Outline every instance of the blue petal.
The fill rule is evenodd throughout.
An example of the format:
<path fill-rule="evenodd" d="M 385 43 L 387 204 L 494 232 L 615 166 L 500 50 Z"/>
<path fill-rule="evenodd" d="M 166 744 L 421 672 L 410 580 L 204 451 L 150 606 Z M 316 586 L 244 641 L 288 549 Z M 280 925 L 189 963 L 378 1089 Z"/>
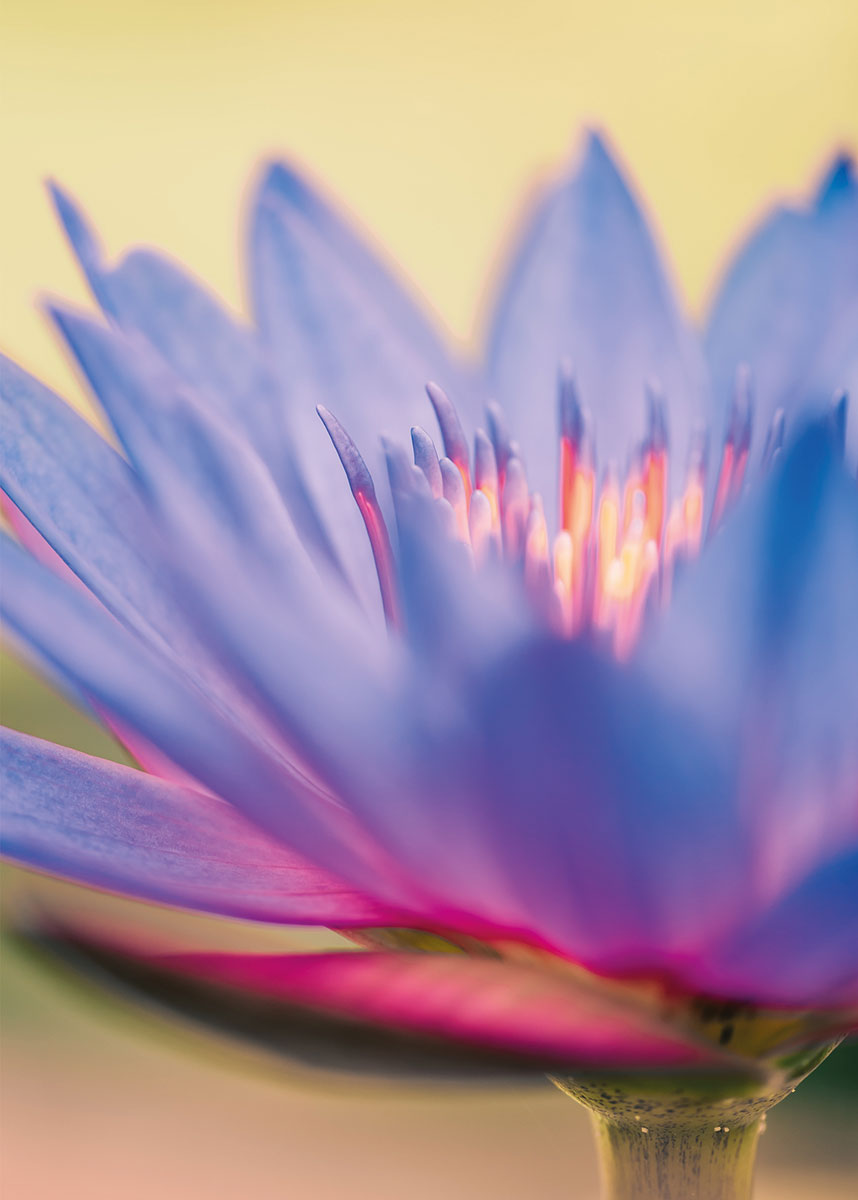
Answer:
<path fill-rule="evenodd" d="M 247 439 L 267 465 L 290 510 L 300 534 L 317 550 L 336 562 L 332 541 L 308 492 L 283 391 L 268 366 L 258 337 L 226 312 L 216 298 L 177 265 L 149 250 L 134 250 L 115 267 L 108 269 L 94 234 L 69 196 L 53 185 L 52 192 L 59 214 L 101 308 L 126 332 L 140 334 L 182 380 L 241 437 Z"/>
<path fill-rule="evenodd" d="M 424 313 L 370 244 L 288 163 L 274 163 L 269 168 L 260 186 L 259 203 L 266 196 L 276 198 L 302 216 L 335 253 L 343 266 L 358 283 L 371 292 L 375 303 L 381 308 L 402 341 L 410 345 L 430 363 L 437 363 L 436 374 L 440 371 L 440 364 L 449 363 L 449 353 Z M 452 377 L 447 384 L 453 386 Z M 456 367 L 455 378 L 460 373 Z"/>
<path fill-rule="evenodd" d="M 352 848 L 345 849 L 328 827 L 332 812 L 340 811 L 332 798 L 298 770 L 273 739 L 251 723 L 241 724 L 118 623 L 87 594 L 63 581 L 3 535 L 3 572 L 2 614 L 14 636 L 37 653 L 53 672 L 152 745 L 207 788 L 231 802 L 259 826 L 311 860 L 352 882 L 359 865 Z"/>
<path fill-rule="evenodd" d="M 752 235 L 734 260 L 716 297 L 707 324 L 706 349 L 713 380 L 713 411 L 716 428 L 725 426 L 736 367 L 746 362 L 752 369 L 756 399 L 756 439 L 759 446 L 777 408 L 783 407 L 790 418 L 806 407 L 830 404 L 835 389 L 848 386 L 858 364 L 858 185 L 852 164 L 844 158 L 836 161 L 813 206 L 805 210 L 777 208 Z M 850 437 L 852 452 L 858 452 L 858 423 L 853 422 Z"/>
<path fill-rule="evenodd" d="M 132 626 L 168 638 L 171 632 L 171 613 L 151 564 L 139 546 L 151 524 L 136 491 L 127 465 L 99 434 L 68 405 L 9 360 L 0 357 L 0 484 L 13 502 L 85 584 L 116 614 Z"/>
<path fill-rule="evenodd" d="M 822 863 L 777 902 L 707 955 L 705 986 L 722 994 L 752 997 L 755 1002 L 821 1010 L 858 1003 L 858 849 L 853 845 L 830 861 Z"/>
<path fill-rule="evenodd" d="M 339 418 L 362 453 L 379 490 L 382 507 L 389 511 L 380 432 L 390 433 L 406 446 L 411 426 L 431 423 L 432 411 L 422 387 L 431 377 L 449 383 L 453 396 L 469 417 L 474 401 L 458 370 L 408 304 L 396 305 L 394 286 L 379 267 L 365 271 L 367 251 L 355 257 L 353 236 L 345 237 L 338 226 L 332 236 L 330 220 L 319 220 L 317 207 L 295 204 L 293 189 L 284 186 L 282 175 L 276 171 L 264 183 L 254 211 L 250 251 L 251 286 L 255 314 L 288 398 L 313 493 L 345 555 L 364 548 L 354 507 L 346 482 L 331 476 L 332 449 L 314 411 L 321 402 Z"/>
<path fill-rule="evenodd" d="M 732 778 L 716 744 L 685 712 L 670 703 L 631 670 L 595 656 L 586 646 L 545 640 L 531 642 L 483 680 L 472 703 L 478 727 L 478 800 L 485 822 L 485 839 L 497 857 L 498 870 L 549 939 L 595 968 L 617 971 L 670 968 L 674 959 L 696 954 L 741 906 L 747 865 L 736 836 L 738 821 L 732 797 Z"/>
<path fill-rule="evenodd" d="M 746 839 L 752 848 L 756 904 L 765 906 L 858 834 L 855 800 L 858 790 L 858 490 L 842 464 L 831 423 L 827 419 L 810 426 L 796 441 L 759 495 L 737 508 L 698 562 L 688 567 L 661 628 L 641 653 L 647 669 L 719 738 L 737 770 Z"/>
<path fill-rule="evenodd" d="M 161 512 L 174 513 L 191 505 L 203 512 L 262 562 L 277 562 L 288 554 L 297 554 L 295 531 L 268 472 L 252 448 L 235 436 L 231 428 L 201 404 L 198 396 L 179 381 L 165 365 L 142 344 L 106 327 L 67 310 L 53 309 L 53 315 L 99 399 L 150 498 Z"/>
<path fill-rule="evenodd" d="M 81 883 L 153 901 L 225 916 L 255 920 L 342 926 L 376 924 L 382 910 L 271 841 L 221 799 L 4 729 L 0 733 L 4 791 L 0 852 L 8 860 Z"/>
<path fill-rule="evenodd" d="M 557 380 L 562 361 L 568 360 L 575 374 L 584 406 L 592 411 L 599 457 L 624 462 L 645 431 L 647 381 L 656 380 L 667 399 L 671 438 L 682 463 L 692 426 L 702 418 L 702 368 L 697 347 L 685 325 L 643 216 L 600 138 L 591 135 L 579 168 L 547 193 L 525 226 L 500 295 L 491 331 L 489 352 L 491 376 L 538 490 L 554 496 L 557 465 Z"/>

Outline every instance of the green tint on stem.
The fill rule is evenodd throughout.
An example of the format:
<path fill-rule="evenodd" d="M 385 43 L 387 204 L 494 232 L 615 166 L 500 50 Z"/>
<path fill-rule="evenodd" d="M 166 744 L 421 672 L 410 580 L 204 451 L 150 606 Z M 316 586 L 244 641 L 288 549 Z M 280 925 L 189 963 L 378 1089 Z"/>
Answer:
<path fill-rule="evenodd" d="M 751 1200 L 754 1164 L 761 1121 L 742 1126 L 719 1126 L 708 1122 L 697 1125 L 677 1126 L 654 1122 L 648 1125 L 597 1116 L 593 1114 L 599 1152 L 603 1184 L 603 1200 Z"/>
<path fill-rule="evenodd" d="M 554 1078 L 553 1083 L 590 1110 L 597 1141 L 603 1185 L 602 1200 L 751 1200 L 756 1149 L 767 1111 L 781 1100 L 834 1048 L 816 1046 L 776 1063 L 769 1062 L 767 1074 L 756 1078 L 726 1075 L 698 1076 L 623 1076 L 615 1075 Z"/>

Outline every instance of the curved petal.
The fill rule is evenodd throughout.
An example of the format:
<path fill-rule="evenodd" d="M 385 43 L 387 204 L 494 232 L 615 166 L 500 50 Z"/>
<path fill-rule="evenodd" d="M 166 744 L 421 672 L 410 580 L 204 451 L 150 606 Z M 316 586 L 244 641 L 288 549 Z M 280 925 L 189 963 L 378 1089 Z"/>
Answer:
<path fill-rule="evenodd" d="M 144 624 L 163 636 L 170 627 L 169 611 L 145 555 L 138 548 L 150 522 L 127 465 L 99 433 L 60 398 L 8 359 L 0 357 L 0 485 L 16 507 L 71 569 L 115 614 L 140 629 Z"/>
<path fill-rule="evenodd" d="M 0 483 L 14 508 L 9 510 L 12 524 L 23 543 L 41 560 L 82 582 L 111 613 L 160 652 L 178 661 L 189 675 L 215 683 L 217 672 L 167 585 L 167 565 L 156 538 L 152 514 L 142 502 L 136 480 L 126 461 L 66 403 L 10 361 L 0 358 Z M 145 427 L 145 419 L 138 413 L 138 421 Z"/>
<path fill-rule="evenodd" d="M 584 645 L 533 638 L 482 679 L 467 702 L 475 723 L 475 796 L 472 803 L 481 817 L 485 845 L 496 861 L 495 870 L 546 940 L 597 971 L 681 973 L 683 961 L 695 957 L 741 908 L 747 860 L 740 842 L 730 774 L 717 745 L 678 707 L 667 702 L 634 671 L 599 657 Z"/>
<path fill-rule="evenodd" d="M 268 365 L 257 335 L 228 314 L 213 295 L 176 264 L 151 250 L 133 250 L 114 267 L 106 267 L 96 236 L 71 198 L 56 185 L 50 187 L 62 223 L 95 295 L 104 310 L 125 332 L 141 336 L 181 380 L 191 386 L 208 409 L 215 411 L 240 437 L 246 439 L 267 465 L 302 536 L 333 563 L 337 561 L 330 538 L 311 499 L 296 449 L 286 397 Z"/>
<path fill-rule="evenodd" d="M 435 377 L 448 383 L 467 416 L 474 405 L 470 389 L 460 382 L 460 373 L 431 334 L 415 335 L 414 309 L 398 311 L 392 301 L 389 282 L 379 289 L 379 268 L 365 274 L 355 268 L 353 248 L 344 255 L 342 233 L 330 237 L 330 221 L 319 221 L 316 210 L 293 202 L 292 189 L 281 187 L 282 177 L 275 170 L 262 185 L 253 213 L 250 250 L 251 290 L 255 315 L 287 395 L 311 489 L 344 558 L 361 581 L 371 580 L 371 562 L 351 495 L 345 481 L 332 475 L 332 450 L 315 410 L 321 402 L 341 420 L 359 448 L 380 491 L 382 506 L 389 511 L 380 432 L 387 432 L 406 445 L 411 427 L 434 420 L 423 385 Z"/>
<path fill-rule="evenodd" d="M 228 994 L 276 1003 L 287 1020 L 290 1011 L 308 1010 L 386 1029 L 390 1035 L 409 1033 L 436 1039 L 439 1052 L 451 1044 L 502 1052 L 550 1070 L 566 1066 L 597 1066 L 601 1069 L 736 1067 L 738 1061 L 662 1020 L 644 1003 L 624 1002 L 599 987 L 568 974 L 487 958 L 473 958 L 458 954 L 349 952 L 291 955 L 184 954 L 136 959 L 140 967 L 162 972 L 162 978 L 221 989 Z"/>
<path fill-rule="evenodd" d="M 843 466 L 831 422 L 821 421 L 808 428 L 789 450 L 758 495 L 736 509 L 698 562 L 689 565 L 657 634 L 642 650 L 643 662 L 663 687 L 722 741 L 737 770 L 742 820 L 755 857 L 748 878 L 756 888 L 751 911 L 764 911 L 800 879 L 858 835 L 858 530 L 858 490 Z"/>
<path fill-rule="evenodd" d="M 262 204 L 268 196 L 282 203 L 306 220 L 323 242 L 334 251 L 342 267 L 361 286 L 371 292 L 374 301 L 384 313 L 403 343 L 410 345 L 429 363 L 436 363 L 435 374 L 441 374 L 444 365 L 452 372 L 449 384 L 451 388 L 461 369 L 454 365 L 442 340 L 413 297 L 387 266 L 367 236 L 359 233 L 307 179 L 287 162 L 270 163 L 260 185 L 256 203 Z"/>
<path fill-rule="evenodd" d="M 306 857 L 353 883 L 360 874 L 375 882 L 379 895 L 387 884 L 364 837 L 337 801 L 298 769 L 261 730 L 241 724 L 121 626 L 81 590 L 72 588 L 5 537 L 2 614 L 13 634 L 36 652 L 52 671 L 143 738 L 212 792 L 225 798 L 258 825 Z"/>
<path fill-rule="evenodd" d="M 858 1004 L 858 850 L 854 843 L 835 858 L 817 867 L 769 908 L 708 954 L 705 967 L 707 986 L 719 994 L 751 997 L 756 1003 L 821 1010 Z"/>
<path fill-rule="evenodd" d="M 0 733 L 4 795 L 0 836 L 0 854 L 21 865 L 84 884 L 134 897 L 223 916 L 273 922 L 334 925 L 346 927 L 396 923 L 392 915 L 268 838 L 222 800 L 199 791 L 158 780 L 143 773 L 4 729 Z"/>
<path fill-rule="evenodd" d="M 844 157 L 834 163 L 814 203 L 806 210 L 780 208 L 767 218 L 738 253 L 715 297 L 708 320 L 705 343 L 712 376 L 715 423 L 725 426 L 737 365 L 747 362 L 753 373 L 756 411 L 755 420 L 757 444 L 761 444 L 776 408 L 783 407 L 791 417 L 811 404 L 829 405 L 835 389 L 848 386 L 849 380 L 838 375 L 844 369 L 847 345 L 852 359 L 858 357 L 858 325 L 848 322 L 858 300 L 858 185 L 853 164 Z M 850 433 L 852 453 L 858 452 L 858 425 L 853 421 Z M 842 319 L 842 349 L 831 335 Z"/>
<path fill-rule="evenodd" d="M 558 454 L 557 427 L 557 380 L 561 363 L 567 359 L 575 372 L 583 404 L 592 412 L 597 447 L 602 461 L 616 459 L 621 465 L 644 435 L 646 422 L 645 384 L 656 380 L 667 398 L 672 439 L 682 463 L 691 429 L 703 416 L 703 371 L 696 345 L 684 323 L 643 216 L 600 137 L 591 134 L 578 169 L 549 191 L 526 223 L 501 290 L 491 329 L 489 351 L 490 376 L 522 447 L 530 476 L 546 496 L 554 496 Z"/>

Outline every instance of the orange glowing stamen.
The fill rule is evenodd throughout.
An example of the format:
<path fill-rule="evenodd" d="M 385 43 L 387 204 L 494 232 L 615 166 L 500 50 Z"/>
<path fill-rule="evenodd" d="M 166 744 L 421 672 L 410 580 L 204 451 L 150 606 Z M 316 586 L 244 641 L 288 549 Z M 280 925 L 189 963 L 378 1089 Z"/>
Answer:
<path fill-rule="evenodd" d="M 569 531 L 576 545 L 585 542 L 589 537 L 593 519 L 595 494 L 595 476 L 591 468 L 579 467 L 575 470 L 572 490 Z"/>
<path fill-rule="evenodd" d="M 702 539 L 702 534 L 704 503 L 704 491 L 702 477 L 698 474 L 689 481 L 682 502 L 682 520 L 684 527 L 684 540 L 691 553 L 695 554 L 699 552 Z"/>
<path fill-rule="evenodd" d="M 567 634 L 571 634 L 573 623 L 573 590 L 574 548 L 571 536 L 567 530 L 562 530 L 557 536 L 554 543 L 554 569 L 555 593 L 559 601 L 562 631 Z"/>
<path fill-rule="evenodd" d="M 725 442 L 721 464 L 709 526 L 710 534 L 716 529 L 722 518 L 731 492 L 731 480 L 733 472 L 735 451 L 733 442 L 729 440 Z"/>
<path fill-rule="evenodd" d="M 645 540 L 653 540 L 657 546 L 661 546 L 666 505 L 667 461 L 665 452 L 651 450 L 646 457 L 643 479 L 643 489 L 646 500 L 646 514 L 644 534 Z"/>
<path fill-rule="evenodd" d="M 561 443 L 560 482 L 561 512 L 561 528 L 571 532 L 573 520 L 573 504 L 577 457 L 577 447 L 570 438 L 562 436 Z"/>
<path fill-rule="evenodd" d="M 608 572 L 616 558 L 620 516 L 619 507 L 619 495 L 617 484 L 609 477 L 603 485 L 599 505 L 597 539 L 597 555 L 594 606 L 594 614 L 598 623 L 602 624 L 605 618 L 605 603 Z"/>

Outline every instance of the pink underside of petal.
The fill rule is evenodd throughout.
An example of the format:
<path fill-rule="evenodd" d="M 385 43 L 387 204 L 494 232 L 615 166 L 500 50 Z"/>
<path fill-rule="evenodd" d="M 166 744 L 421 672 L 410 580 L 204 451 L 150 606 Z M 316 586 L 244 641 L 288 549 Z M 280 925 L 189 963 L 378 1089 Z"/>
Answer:
<path fill-rule="evenodd" d="M 158 958 L 152 964 L 208 982 L 381 1026 L 529 1055 L 546 1055 L 557 1060 L 605 1066 L 690 1066 L 718 1060 L 718 1055 L 658 1021 L 644 1010 L 622 1005 L 564 976 L 533 967 L 455 955 L 355 953 L 284 956 L 186 955 Z"/>

